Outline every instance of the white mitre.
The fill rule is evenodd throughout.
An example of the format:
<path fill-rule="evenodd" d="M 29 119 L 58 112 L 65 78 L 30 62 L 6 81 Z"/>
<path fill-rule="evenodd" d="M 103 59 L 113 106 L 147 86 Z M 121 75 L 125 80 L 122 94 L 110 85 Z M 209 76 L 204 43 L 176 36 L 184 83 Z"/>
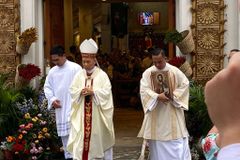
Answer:
<path fill-rule="evenodd" d="M 81 43 L 80 48 L 80 52 L 83 54 L 93 54 L 95 55 L 97 53 L 98 49 L 98 47 L 95 41 L 91 38 L 90 39 L 86 39 Z"/>

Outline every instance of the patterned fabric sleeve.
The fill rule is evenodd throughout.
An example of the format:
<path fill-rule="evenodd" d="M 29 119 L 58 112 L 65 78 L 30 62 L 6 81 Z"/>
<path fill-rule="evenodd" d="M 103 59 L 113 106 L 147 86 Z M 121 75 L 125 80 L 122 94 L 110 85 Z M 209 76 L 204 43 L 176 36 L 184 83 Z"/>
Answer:
<path fill-rule="evenodd" d="M 219 149 L 219 148 L 216 144 L 216 137 L 219 135 L 215 133 L 212 133 L 208 135 L 204 138 L 203 138 L 201 142 L 204 155 L 206 159 L 207 160 L 217 160 L 217 156 Z"/>

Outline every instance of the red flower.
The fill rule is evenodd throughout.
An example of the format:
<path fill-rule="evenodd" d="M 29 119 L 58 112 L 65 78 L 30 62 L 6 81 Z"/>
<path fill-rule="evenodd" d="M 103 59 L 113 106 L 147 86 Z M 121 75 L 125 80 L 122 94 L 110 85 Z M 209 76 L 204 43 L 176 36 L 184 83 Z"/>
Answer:
<path fill-rule="evenodd" d="M 183 56 L 177 56 L 179 57 L 175 57 L 168 61 L 168 63 L 179 68 L 186 60 L 187 59 Z"/>
<path fill-rule="evenodd" d="M 25 147 L 24 146 L 23 144 L 19 144 L 17 143 L 13 145 L 13 151 L 16 152 L 23 152 Z"/>
<path fill-rule="evenodd" d="M 26 149 L 25 148 L 24 154 L 30 154 L 30 151 Z"/>
<path fill-rule="evenodd" d="M 205 143 L 203 147 L 204 152 L 208 153 L 207 152 L 211 149 L 212 143 L 211 145 L 211 140 L 208 138 L 207 137 Z"/>
<path fill-rule="evenodd" d="M 30 81 L 32 79 L 37 76 L 40 76 L 41 71 L 39 67 L 33 64 L 29 64 L 25 65 L 27 64 L 23 64 L 21 65 L 20 65 L 18 69 L 19 73 L 19 77 L 20 76 L 25 79 Z"/>
<path fill-rule="evenodd" d="M 15 143 L 13 144 L 12 149 L 13 153 L 15 153 L 19 154 L 20 153 L 29 154 L 29 150 L 27 148 L 27 144 L 26 140 L 24 140 L 16 139 Z"/>

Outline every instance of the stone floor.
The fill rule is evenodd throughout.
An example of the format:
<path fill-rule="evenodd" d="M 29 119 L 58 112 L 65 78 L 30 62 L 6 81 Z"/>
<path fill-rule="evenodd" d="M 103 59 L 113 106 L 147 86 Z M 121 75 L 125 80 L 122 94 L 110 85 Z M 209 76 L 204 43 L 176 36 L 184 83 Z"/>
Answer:
<path fill-rule="evenodd" d="M 114 151 L 113 159 L 116 160 L 137 160 L 140 154 L 140 149 L 142 148 L 138 147 L 129 147 L 125 146 L 123 147 L 114 147 L 114 148 L 113 152 Z"/>
<path fill-rule="evenodd" d="M 142 142 L 142 138 L 137 138 L 138 130 L 139 132 L 142 122 L 143 118 L 143 114 L 142 110 L 137 110 L 133 108 L 125 107 L 127 108 L 115 108 L 114 120 L 115 128 L 116 139 L 116 143 L 113 150 L 114 152 L 114 159 L 119 160 L 137 160 L 140 154 Z"/>

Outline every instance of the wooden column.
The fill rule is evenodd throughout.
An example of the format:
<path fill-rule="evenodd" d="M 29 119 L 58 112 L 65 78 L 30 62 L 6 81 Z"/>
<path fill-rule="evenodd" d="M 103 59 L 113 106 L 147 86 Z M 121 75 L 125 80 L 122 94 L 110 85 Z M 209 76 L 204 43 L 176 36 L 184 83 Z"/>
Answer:
<path fill-rule="evenodd" d="M 169 30 L 171 30 L 175 28 L 175 0 L 168 0 L 168 26 Z M 174 57 L 176 53 L 175 52 L 175 45 L 172 44 L 174 43 L 169 43 L 168 48 L 168 52 L 169 56 L 168 58 L 170 59 Z"/>

